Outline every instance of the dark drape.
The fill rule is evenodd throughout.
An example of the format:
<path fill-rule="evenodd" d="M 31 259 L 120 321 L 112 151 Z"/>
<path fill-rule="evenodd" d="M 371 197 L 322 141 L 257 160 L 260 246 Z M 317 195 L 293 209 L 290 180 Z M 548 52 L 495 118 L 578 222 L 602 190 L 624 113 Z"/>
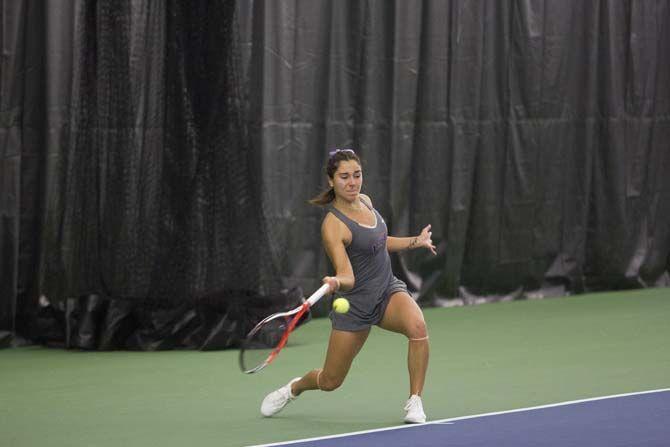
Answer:
<path fill-rule="evenodd" d="M 165 303 L 222 289 L 258 290 L 267 284 L 259 261 L 267 258 L 259 204 L 259 182 L 242 119 L 232 26 L 235 6 L 233 2 L 99 2 L 82 2 L 75 9 L 72 67 L 60 67 L 72 73 L 69 114 L 55 153 L 51 153 L 47 171 L 53 176 L 45 212 L 42 258 L 41 292 L 51 296 L 78 296 L 99 292 L 110 297 L 142 298 L 154 297 Z"/>
<path fill-rule="evenodd" d="M 34 110 L 42 122 L 33 130 L 39 140 L 18 148 L 22 172 L 12 176 L 27 212 L 17 213 L 23 220 L 11 228 L 20 238 L 7 237 L 19 259 L 7 265 L 16 272 L 16 287 L 9 288 L 10 304 L 24 299 L 32 313 L 21 329 L 33 338 L 65 339 L 67 346 L 108 349 L 116 346 L 153 349 L 181 346 L 201 348 L 232 345 L 244 331 L 249 309 L 267 307 L 289 300 L 291 293 L 282 293 L 263 219 L 260 172 L 244 123 L 243 92 L 239 74 L 237 35 L 234 29 L 235 3 L 230 1 L 135 1 L 126 0 L 38 4 L 27 2 L 17 9 L 11 24 L 19 28 L 26 46 L 33 39 L 42 43 L 42 48 L 27 48 L 18 60 L 38 59 L 42 72 L 41 77 L 26 63 L 14 71 L 23 93 L 15 113 L 23 122 L 21 138 L 32 137 L 26 121 Z M 31 151 L 39 155 L 38 172 L 28 171 Z M 10 331 L 22 325 L 13 321 Z M 32 92 L 33 83 L 43 90 Z M 5 314 L 17 314 L 10 307 Z"/>
<path fill-rule="evenodd" d="M 34 33 L 30 31 L 43 25 L 45 18 L 45 6 L 41 2 L 20 1 L 2 2 L 0 22 L 0 45 L 2 49 L 0 72 L 0 346 L 8 345 L 21 329 L 29 324 L 35 313 L 38 289 L 36 282 L 40 247 L 40 222 L 44 199 L 43 189 L 45 182 L 44 167 L 46 156 L 44 148 L 46 138 L 45 125 L 45 107 L 44 58 L 46 42 L 42 33 Z"/>
<path fill-rule="evenodd" d="M 311 290 L 330 268 L 318 241 L 322 211 L 305 204 L 325 183 L 322 167 L 330 147 L 354 147 L 364 159 L 364 187 L 396 236 L 415 234 L 430 222 L 440 255 L 412 252 L 394 256 L 394 268 L 422 304 L 452 304 L 670 284 L 670 147 L 670 3 L 665 1 L 337 1 L 315 0 L 247 1 L 106 1 L 40 2 L 2 0 L 2 59 L 0 78 L 0 345 L 21 334 L 34 338 L 67 338 L 69 346 L 139 348 L 229 346 L 241 329 L 235 325 L 248 308 L 272 305 L 262 299 L 289 285 Z"/>
<path fill-rule="evenodd" d="M 426 304 L 454 298 L 454 303 L 505 298 L 550 296 L 593 290 L 647 286 L 667 286 L 670 239 L 669 161 L 670 63 L 670 6 L 669 2 L 579 1 L 294 1 L 242 3 L 246 66 L 252 89 L 254 145 L 263 154 L 272 215 L 286 231 L 293 262 L 283 270 L 291 281 L 309 281 L 328 269 L 327 260 L 315 250 L 319 243 L 318 224 L 321 214 L 303 204 L 324 183 L 321 168 L 329 147 L 355 147 L 364 158 L 365 189 L 387 220 L 392 234 L 409 235 L 431 222 L 441 252 L 435 260 L 423 253 L 404 253 L 395 259 L 396 272 L 416 288 Z"/>

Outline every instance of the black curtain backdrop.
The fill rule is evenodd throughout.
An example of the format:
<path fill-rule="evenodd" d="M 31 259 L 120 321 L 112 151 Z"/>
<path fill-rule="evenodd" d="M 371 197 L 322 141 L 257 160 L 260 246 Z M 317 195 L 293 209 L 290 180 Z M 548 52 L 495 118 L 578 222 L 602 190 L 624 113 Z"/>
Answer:
<path fill-rule="evenodd" d="M 268 206 L 286 232 L 291 258 L 282 271 L 292 282 L 309 281 L 328 269 L 327 260 L 318 250 L 320 213 L 303 205 L 325 179 L 321 169 L 329 147 L 353 147 L 364 157 L 365 189 L 386 219 L 393 235 L 415 234 L 430 222 L 441 251 L 437 260 L 418 252 L 396 257 L 396 271 L 415 288 L 424 304 L 440 302 L 440 297 L 469 302 L 507 297 L 560 295 L 586 291 L 648 286 L 667 286 L 670 245 L 670 180 L 664 174 L 670 167 L 670 6 L 668 2 L 574 1 L 296 1 L 242 2 L 240 8 L 245 66 L 250 84 L 254 148 L 262 152 Z"/>
<path fill-rule="evenodd" d="M 257 315 L 298 300 L 298 289 L 311 290 L 330 269 L 318 239 L 322 211 L 305 203 L 326 184 L 322 168 L 330 147 L 354 147 L 364 160 L 364 187 L 396 236 L 412 235 L 431 222 L 440 255 L 412 252 L 392 257 L 396 274 L 407 282 L 421 305 L 444 305 L 561 295 L 591 291 L 670 285 L 670 139 L 670 1 L 336 1 L 314 0 L 248 1 L 55 1 L 1 0 L 0 149 L 0 345 L 19 344 L 23 337 L 90 349 L 218 348 L 232 346 Z"/>

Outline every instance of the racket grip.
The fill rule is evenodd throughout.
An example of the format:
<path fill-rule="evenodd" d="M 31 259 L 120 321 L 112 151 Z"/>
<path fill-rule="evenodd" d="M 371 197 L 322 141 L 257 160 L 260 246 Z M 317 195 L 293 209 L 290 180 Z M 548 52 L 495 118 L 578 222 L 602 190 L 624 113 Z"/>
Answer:
<path fill-rule="evenodd" d="M 329 288 L 329 284 L 323 284 L 320 288 L 311 295 L 306 301 L 309 305 L 310 307 L 312 306 L 324 296 L 327 292 Z"/>

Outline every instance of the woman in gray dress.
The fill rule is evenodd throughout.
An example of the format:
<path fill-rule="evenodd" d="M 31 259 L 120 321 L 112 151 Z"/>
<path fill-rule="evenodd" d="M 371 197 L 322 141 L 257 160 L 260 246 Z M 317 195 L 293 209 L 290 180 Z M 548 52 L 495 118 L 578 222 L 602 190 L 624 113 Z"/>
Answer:
<path fill-rule="evenodd" d="M 427 330 L 422 311 L 409 294 L 405 283 L 395 277 L 391 270 L 390 252 L 419 248 L 425 248 L 436 254 L 431 238 L 430 225 L 426 226 L 417 237 L 392 237 L 387 235 L 387 227 L 381 215 L 375 210 L 369 197 L 360 193 L 363 179 L 360 159 L 352 149 L 339 149 L 330 153 L 326 170 L 330 189 L 311 200 L 312 204 L 325 207 L 328 212 L 323 221 L 321 231 L 323 244 L 335 270 L 335 276 L 325 276 L 322 281 L 330 286 L 330 292 L 346 297 L 351 305 L 349 311 L 343 314 L 331 312 L 332 327 L 324 367 L 315 369 L 267 395 L 261 406 L 261 413 L 267 417 L 276 414 L 303 392 L 309 390 L 331 391 L 337 389 L 343 382 L 355 357 L 365 342 L 373 325 L 405 335 L 408 339 L 409 398 L 404 406 L 406 423 L 423 423 L 426 419 L 421 399 L 428 362 L 429 347 Z"/>

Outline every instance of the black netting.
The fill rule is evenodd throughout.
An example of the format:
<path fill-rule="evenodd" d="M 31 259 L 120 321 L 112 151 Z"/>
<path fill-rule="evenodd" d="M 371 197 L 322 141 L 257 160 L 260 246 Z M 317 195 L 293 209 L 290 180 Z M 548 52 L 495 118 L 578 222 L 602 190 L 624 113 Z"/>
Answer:
<path fill-rule="evenodd" d="M 235 3 L 226 1 L 170 2 L 125 2 L 80 2 L 74 39 L 73 81 L 69 128 L 59 152 L 51 155 L 51 171 L 55 177 L 50 183 L 43 251 L 42 292 L 52 300 L 94 294 L 116 298 L 149 300 L 153 304 L 172 303 L 192 298 L 263 294 L 279 290 L 271 245 L 263 222 L 260 167 L 251 152 L 244 123 L 235 31 Z"/>
<path fill-rule="evenodd" d="M 66 331 L 69 347 L 221 346 L 261 314 L 299 301 L 298 293 L 282 293 L 279 282 L 312 290 L 332 268 L 319 242 L 321 211 L 304 204 L 324 183 L 321 167 L 330 147 L 355 147 L 364 158 L 365 191 L 385 217 L 391 235 L 412 235 L 431 222 L 439 257 L 417 252 L 394 255 L 395 273 L 409 284 L 422 304 L 447 305 L 669 284 L 668 139 L 670 135 L 669 33 L 668 2 L 407 2 L 257 1 L 95 0 L 72 2 L 14 1 L 2 3 L 0 124 L 0 346 L 20 334 L 33 339 L 60 340 Z M 244 77 L 249 93 L 244 96 L 238 76 Z"/>

